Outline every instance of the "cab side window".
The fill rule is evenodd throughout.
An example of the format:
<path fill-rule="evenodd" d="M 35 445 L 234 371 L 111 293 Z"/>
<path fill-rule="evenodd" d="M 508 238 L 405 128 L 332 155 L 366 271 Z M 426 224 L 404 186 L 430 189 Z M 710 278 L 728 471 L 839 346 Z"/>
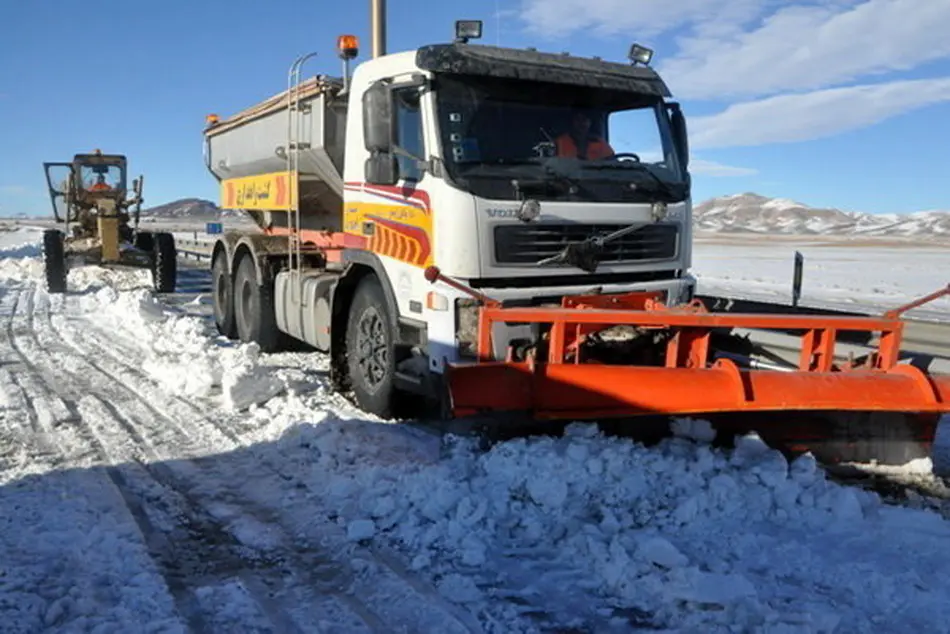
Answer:
<path fill-rule="evenodd" d="M 417 88 L 410 87 L 394 90 L 395 115 L 396 125 L 395 144 L 410 154 L 421 159 L 425 159 L 425 154 L 419 92 Z M 421 180 L 422 172 L 416 164 L 416 160 L 401 154 L 397 154 L 400 178 L 411 181 Z"/>

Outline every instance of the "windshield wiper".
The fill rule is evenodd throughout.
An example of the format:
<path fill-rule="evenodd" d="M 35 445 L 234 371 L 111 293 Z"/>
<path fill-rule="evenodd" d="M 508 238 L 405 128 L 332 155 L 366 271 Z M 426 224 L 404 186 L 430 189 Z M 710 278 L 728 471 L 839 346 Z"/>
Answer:
<path fill-rule="evenodd" d="M 657 176 L 649 167 L 640 162 L 628 161 L 622 162 L 608 163 L 583 164 L 581 168 L 596 170 L 623 169 L 635 169 L 642 173 L 648 174 L 658 186 L 661 192 L 670 198 L 671 201 L 679 198 L 669 183 Z"/>
<path fill-rule="evenodd" d="M 638 222 L 622 228 L 609 234 L 595 237 L 590 237 L 582 241 L 569 243 L 557 254 L 541 260 L 537 262 L 537 266 L 565 263 L 576 267 L 589 273 L 595 273 L 598 267 L 606 244 L 636 231 L 649 224 L 648 222 Z"/>

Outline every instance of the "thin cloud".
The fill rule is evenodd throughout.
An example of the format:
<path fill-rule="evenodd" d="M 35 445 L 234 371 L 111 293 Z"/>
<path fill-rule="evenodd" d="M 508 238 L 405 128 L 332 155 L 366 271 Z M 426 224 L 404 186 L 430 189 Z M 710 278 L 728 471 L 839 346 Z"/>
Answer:
<path fill-rule="evenodd" d="M 676 53 L 657 50 L 657 65 L 678 98 L 715 100 L 769 96 L 791 91 L 815 90 L 861 81 L 887 73 L 905 71 L 934 60 L 950 58 L 950 2 L 933 0 L 802 0 L 792 3 L 781 0 L 738 0 L 725 6 L 721 0 L 639 0 L 633 7 L 628 0 L 523 0 L 520 15 L 532 33 L 543 38 L 560 38 L 575 32 L 593 32 L 603 36 L 631 34 L 631 39 L 649 40 L 663 34 L 675 35 Z"/>
<path fill-rule="evenodd" d="M 718 148 L 738 146 L 749 146 L 814 140 L 873 125 L 893 117 L 927 106 L 950 101 L 950 77 L 936 79 L 908 80 L 828 89 L 800 94 L 781 95 L 760 100 L 735 104 L 718 114 L 693 118 L 690 123 L 692 148 Z"/>
<path fill-rule="evenodd" d="M 744 167 L 732 166 L 708 160 L 700 159 L 691 159 L 689 165 L 692 174 L 713 177 L 734 177 L 751 176 L 759 173 L 757 169 Z"/>
<path fill-rule="evenodd" d="M 758 17 L 764 9 L 776 0 L 733 0 L 726 8 L 717 0 L 639 0 L 633 4 L 628 0 L 523 0 L 520 16 L 530 31 L 544 37 L 555 39 L 580 31 L 593 31 L 600 35 L 617 35 L 625 33 L 635 33 L 637 37 L 653 37 L 667 31 L 699 22 L 723 24 L 744 23 Z"/>
<path fill-rule="evenodd" d="M 816 90 L 893 72 L 910 70 L 924 63 L 950 57 L 950 3 L 930 0 L 868 0 L 856 6 L 788 6 L 773 13 L 757 29 L 724 37 L 705 34 L 678 38 L 679 54 L 658 66 L 679 98 L 716 99 L 773 95 L 789 91 Z"/>

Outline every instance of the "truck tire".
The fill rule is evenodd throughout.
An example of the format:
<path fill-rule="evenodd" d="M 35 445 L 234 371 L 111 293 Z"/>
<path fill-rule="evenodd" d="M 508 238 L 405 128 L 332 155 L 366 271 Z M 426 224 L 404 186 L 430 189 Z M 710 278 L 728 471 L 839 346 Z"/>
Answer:
<path fill-rule="evenodd" d="M 214 259 L 212 267 L 212 293 L 213 299 L 212 303 L 214 320 L 218 332 L 225 337 L 232 340 L 237 338 L 237 332 L 235 320 L 234 293 L 234 288 L 228 267 L 228 261 L 226 253 L 222 250 Z"/>
<path fill-rule="evenodd" d="M 67 275 L 64 240 L 64 235 L 62 231 L 54 229 L 44 231 L 43 237 L 45 274 L 48 293 L 65 293 L 67 286 Z"/>
<path fill-rule="evenodd" d="M 135 248 L 146 253 L 152 253 L 154 246 L 154 237 L 151 232 L 143 231 L 139 231 L 135 233 L 134 239 L 134 243 Z"/>
<path fill-rule="evenodd" d="M 346 341 L 346 356 L 349 381 L 357 405 L 366 412 L 388 419 L 393 416 L 396 404 L 396 391 L 394 386 L 395 368 L 395 343 L 393 339 L 393 319 L 388 310 L 386 300 L 378 279 L 373 275 L 367 275 L 357 284 L 347 320 Z"/>
<path fill-rule="evenodd" d="M 274 352 L 279 349 L 281 341 L 280 332 L 277 327 L 274 306 L 274 287 L 272 282 L 259 285 L 257 278 L 254 259 L 248 255 L 244 255 L 239 261 L 234 282 L 232 299 L 236 332 L 241 341 L 247 343 L 254 342 L 258 344 L 262 352 Z"/>
<path fill-rule="evenodd" d="M 160 293 L 171 293 L 175 291 L 177 278 L 177 253 L 174 238 L 171 233 L 160 232 L 153 234 L 153 283 L 156 291 Z"/>

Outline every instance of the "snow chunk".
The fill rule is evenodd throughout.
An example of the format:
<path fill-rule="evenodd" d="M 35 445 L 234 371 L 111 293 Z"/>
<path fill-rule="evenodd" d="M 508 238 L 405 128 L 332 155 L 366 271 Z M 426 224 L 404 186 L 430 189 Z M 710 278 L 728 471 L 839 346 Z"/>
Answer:
<path fill-rule="evenodd" d="M 647 539 L 640 543 L 638 547 L 638 555 L 647 562 L 669 569 L 682 567 L 687 565 L 689 561 L 676 547 L 667 540 L 661 537 L 656 536 Z"/>
<path fill-rule="evenodd" d="M 360 519 L 349 522 L 347 529 L 347 538 L 351 541 L 360 541 L 370 539 L 374 536 L 376 529 L 374 522 L 370 519 Z"/>

